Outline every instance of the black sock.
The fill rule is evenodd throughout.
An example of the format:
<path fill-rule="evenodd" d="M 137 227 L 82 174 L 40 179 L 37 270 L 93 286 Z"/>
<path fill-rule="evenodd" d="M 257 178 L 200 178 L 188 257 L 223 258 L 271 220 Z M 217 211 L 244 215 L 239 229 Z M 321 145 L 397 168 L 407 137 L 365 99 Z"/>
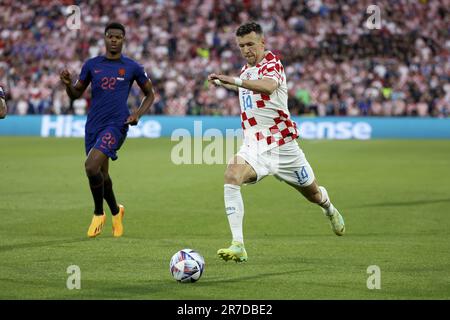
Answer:
<path fill-rule="evenodd" d="M 95 205 L 94 215 L 103 215 L 103 203 L 104 189 L 104 185 L 103 176 L 101 172 L 96 175 L 92 176 L 88 176 L 90 188 L 92 193 Z"/>
<path fill-rule="evenodd" d="M 104 198 L 106 201 L 111 211 L 112 215 L 116 215 L 119 211 L 119 210 L 112 187 L 113 187 L 111 178 L 108 176 L 104 181 Z"/>

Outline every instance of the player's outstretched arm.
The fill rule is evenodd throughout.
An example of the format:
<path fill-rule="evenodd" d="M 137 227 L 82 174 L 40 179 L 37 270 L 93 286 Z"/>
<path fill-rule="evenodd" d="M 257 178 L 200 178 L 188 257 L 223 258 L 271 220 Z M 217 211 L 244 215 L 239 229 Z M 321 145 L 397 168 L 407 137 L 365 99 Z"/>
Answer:
<path fill-rule="evenodd" d="M 72 78 L 70 72 L 66 69 L 64 69 L 60 74 L 60 78 L 61 82 L 65 85 L 68 96 L 73 100 L 77 99 L 82 96 L 88 85 L 88 83 L 84 83 L 80 81 L 77 81 L 75 85 L 72 84 Z"/>
<path fill-rule="evenodd" d="M 7 110 L 6 103 L 4 99 L 0 97 L 0 119 L 4 119 L 5 118 L 7 114 Z"/>
<path fill-rule="evenodd" d="M 233 85 L 237 87 L 241 87 L 255 92 L 269 95 L 273 93 L 278 87 L 278 83 L 274 80 L 269 78 L 264 78 L 256 80 L 243 80 L 239 78 L 223 75 L 215 75 L 215 79 L 217 79 L 221 82 L 227 85 Z"/>
<path fill-rule="evenodd" d="M 5 99 L 5 95 L 2 87 L 0 85 L 0 119 L 4 119 L 5 118 L 7 113 L 7 109 Z"/>
<path fill-rule="evenodd" d="M 138 122 L 141 116 L 147 113 L 147 112 L 153 103 L 155 98 L 155 94 L 152 83 L 149 79 L 143 85 L 139 85 L 145 96 L 141 102 L 140 107 L 129 116 L 126 121 L 125 124 L 133 125 L 137 125 Z"/>
<path fill-rule="evenodd" d="M 208 77 L 208 82 L 213 85 L 216 86 L 222 86 L 229 90 L 238 91 L 238 87 L 236 85 L 232 84 L 227 84 L 223 82 L 220 81 L 217 74 L 210 74 Z"/>

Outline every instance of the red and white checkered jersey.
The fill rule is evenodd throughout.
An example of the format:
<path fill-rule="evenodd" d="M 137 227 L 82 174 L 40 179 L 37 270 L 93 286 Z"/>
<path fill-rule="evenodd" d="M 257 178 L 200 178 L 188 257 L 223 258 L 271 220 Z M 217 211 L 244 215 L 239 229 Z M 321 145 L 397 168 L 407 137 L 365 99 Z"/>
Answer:
<path fill-rule="evenodd" d="M 288 100 L 288 91 L 284 69 L 283 65 L 278 57 L 269 51 L 265 53 L 263 60 L 254 67 L 244 66 L 241 71 L 240 78 L 243 80 L 256 80 L 264 78 L 269 78 L 275 80 L 278 85 L 277 89 L 270 95 L 258 93 L 244 88 L 239 88 L 239 99 L 240 99 L 242 127 L 244 130 L 244 139 L 247 144 L 256 144 L 259 152 L 263 152 L 296 139 L 298 136 L 298 131 L 295 123 L 290 119 L 290 115 L 287 104 Z"/>

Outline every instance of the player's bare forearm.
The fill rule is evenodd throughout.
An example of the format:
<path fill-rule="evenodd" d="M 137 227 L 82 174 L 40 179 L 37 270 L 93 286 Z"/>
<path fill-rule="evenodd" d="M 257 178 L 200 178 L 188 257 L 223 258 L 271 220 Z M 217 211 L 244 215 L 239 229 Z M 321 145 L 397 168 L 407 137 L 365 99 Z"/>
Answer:
<path fill-rule="evenodd" d="M 141 102 L 140 106 L 136 112 L 139 118 L 143 115 L 147 113 L 153 103 L 155 99 L 155 95 L 152 89 L 152 92 L 148 95 L 145 96 Z"/>
<path fill-rule="evenodd" d="M 74 100 L 79 98 L 82 94 L 82 92 L 81 92 L 75 88 L 72 84 L 68 84 L 70 85 L 66 85 L 66 92 L 71 99 Z"/>
<path fill-rule="evenodd" d="M 223 75 L 218 75 L 212 74 L 210 76 L 212 80 L 218 79 L 223 85 L 230 85 L 243 88 L 254 91 L 254 92 L 266 94 L 270 95 L 277 89 L 278 85 L 276 81 L 272 79 L 266 78 L 261 79 L 257 80 L 244 80 L 237 78 L 229 76 Z"/>
<path fill-rule="evenodd" d="M 0 85 L 0 119 L 4 119 L 6 117 L 7 109 L 5 99 L 5 93 L 2 87 Z"/>
<path fill-rule="evenodd" d="M 217 87 L 217 86 L 221 86 L 229 90 L 238 91 L 239 88 L 235 85 L 233 84 L 228 84 L 223 82 L 218 79 L 218 75 L 213 73 L 208 76 L 208 82 L 213 85 Z"/>
<path fill-rule="evenodd" d="M 137 111 L 137 115 L 140 117 L 148 112 L 155 99 L 155 94 L 153 86 L 151 81 L 149 79 L 146 83 L 141 86 L 140 85 L 141 89 L 145 95 L 145 96 L 141 102 L 139 109 Z"/>
<path fill-rule="evenodd" d="M 229 90 L 237 91 L 240 89 L 235 85 L 228 84 L 222 83 L 220 84 L 220 85 Z"/>
<path fill-rule="evenodd" d="M 131 114 L 127 119 L 125 123 L 134 126 L 132 125 L 137 125 L 138 122 L 141 117 L 148 112 L 155 99 L 155 93 L 151 82 L 150 80 L 145 83 L 146 84 L 140 85 L 141 89 L 145 95 L 138 109 Z"/>
<path fill-rule="evenodd" d="M 66 69 L 64 69 L 60 74 L 60 79 L 64 86 L 65 84 L 66 92 L 72 100 L 79 99 L 77 98 L 81 97 L 88 85 L 89 84 L 85 84 L 81 81 L 77 81 L 75 85 L 72 84 L 72 78 L 70 72 Z"/>
<path fill-rule="evenodd" d="M 0 98 L 0 119 L 4 119 L 6 117 L 7 111 L 6 103 L 4 99 L 2 98 Z"/>

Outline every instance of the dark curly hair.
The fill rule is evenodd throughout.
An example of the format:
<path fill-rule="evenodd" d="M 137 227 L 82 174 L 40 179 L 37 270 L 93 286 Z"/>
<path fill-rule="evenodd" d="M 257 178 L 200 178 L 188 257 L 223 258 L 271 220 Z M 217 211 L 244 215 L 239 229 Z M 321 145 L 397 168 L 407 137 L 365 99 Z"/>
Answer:
<path fill-rule="evenodd" d="M 105 36 L 106 34 L 109 29 L 117 29 L 122 30 L 124 37 L 125 35 L 125 27 L 121 24 L 117 22 L 110 22 L 105 28 L 104 34 L 105 32 Z"/>
<path fill-rule="evenodd" d="M 241 37 L 248 34 L 252 32 L 254 32 L 259 35 L 262 35 L 263 33 L 262 26 L 255 22 L 249 22 L 242 25 L 238 28 L 236 32 L 236 36 Z"/>

